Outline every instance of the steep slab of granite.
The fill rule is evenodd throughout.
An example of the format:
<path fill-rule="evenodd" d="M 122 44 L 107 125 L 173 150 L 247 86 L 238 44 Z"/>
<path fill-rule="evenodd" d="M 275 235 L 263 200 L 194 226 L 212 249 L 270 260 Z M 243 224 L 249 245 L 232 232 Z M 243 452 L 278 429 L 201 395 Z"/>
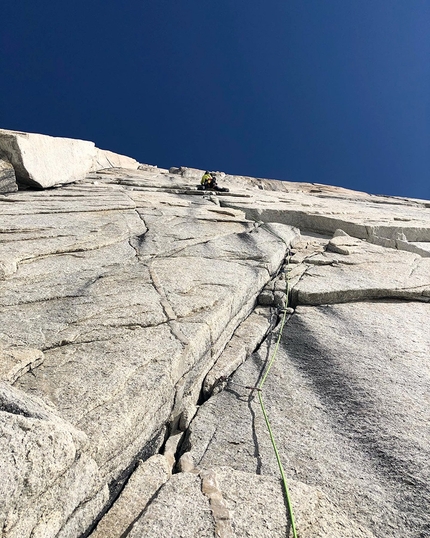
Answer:
<path fill-rule="evenodd" d="M 257 347 L 271 319 L 268 309 L 281 308 L 285 277 L 269 282 L 283 264 L 287 248 L 294 243 L 290 264 L 285 270 L 299 306 L 290 319 L 273 373 L 263 392 L 275 430 L 281 432 L 281 451 L 295 500 L 298 525 L 305 536 L 360 536 L 419 536 L 428 531 L 428 479 L 425 463 L 428 458 L 427 365 L 428 272 L 423 252 L 428 252 L 429 206 L 425 202 L 378 197 L 330 187 L 226 176 L 222 181 L 232 192 L 222 196 L 195 190 L 196 173 L 172 174 L 165 170 L 148 167 L 140 170 L 111 170 L 91 172 L 86 181 L 46 192 L 17 192 L 0 198 L 2 241 L 0 251 L 0 335 L 1 377 L 14 392 L 1 406 L 2 429 L 24 445 L 48 446 L 45 424 L 31 418 L 31 429 L 18 434 L 8 424 L 17 417 L 16 402 L 27 398 L 48 410 L 59 437 L 73 428 L 70 452 L 80 453 L 64 475 L 53 465 L 49 450 L 38 453 L 38 468 L 59 474 L 55 494 L 65 502 L 53 505 L 48 484 L 27 463 L 26 454 L 6 443 L 2 466 L 15 477 L 4 484 L 6 499 L 12 484 L 18 485 L 0 514 L 7 526 L 6 538 L 26 536 L 69 538 L 87 533 L 118 493 L 137 462 L 161 450 L 165 454 L 140 464 L 95 533 L 117 520 L 117 535 L 160 536 L 178 527 L 188 536 L 214 535 L 286 536 L 288 522 L 276 465 L 261 415 L 247 387 L 254 387 L 273 346 L 269 340 L 231 376 L 232 371 Z M 163 444 L 166 431 L 187 428 L 191 425 L 175 475 L 169 479 L 173 451 Z M 257 321 L 252 313 L 263 288 L 267 289 L 266 317 Z M 368 301 L 382 288 L 403 301 Z M 214 385 L 226 389 L 200 406 L 202 386 L 207 397 Z M 356 292 L 364 302 L 317 306 L 321 303 L 357 300 Z M 372 244 L 334 232 L 338 227 Z M 149 467 L 153 485 L 144 478 Z M 301 225 L 302 236 L 289 225 Z"/>
<path fill-rule="evenodd" d="M 430 500 L 428 460 L 430 441 L 428 401 L 430 338 L 423 328 L 430 313 L 430 305 L 426 303 L 400 301 L 375 301 L 321 306 L 299 306 L 286 325 L 277 358 L 266 381 L 263 396 L 288 480 L 299 481 L 328 496 L 336 509 L 356 525 L 377 536 L 394 537 L 400 535 L 410 537 L 426 536 L 430 523 L 427 507 Z M 267 343 L 239 368 L 224 391 L 209 399 L 201 408 L 191 424 L 183 458 L 191 468 L 214 469 L 225 465 L 246 473 L 277 477 L 279 472 L 255 392 L 245 388 L 257 385 L 273 349 L 273 341 Z M 296 496 L 291 486 L 293 509 L 299 513 L 307 501 Z M 310 529 L 308 536 L 320 536 Z M 286 536 L 284 531 L 271 536 Z M 247 531 L 254 536 L 251 524 Z"/>
<path fill-rule="evenodd" d="M 63 419 L 86 434 L 89 441 L 84 454 L 96 467 L 97 475 L 84 502 L 80 499 L 54 523 L 44 526 L 44 536 L 70 536 L 77 536 L 91 526 L 106 497 L 106 484 L 112 489 L 122 473 L 149 444 L 156 450 L 162 440 L 166 422 L 179 420 L 184 428 L 194 414 L 203 380 L 238 325 L 252 311 L 258 293 L 282 262 L 287 247 L 281 239 L 265 230 L 259 231 L 238 212 L 222 210 L 210 200 L 200 198 L 191 200 L 169 194 L 165 210 L 158 199 L 136 196 L 117 185 L 82 185 L 59 188 L 42 198 L 41 193 L 27 191 L 13 195 L 13 203 L 3 202 L 1 226 L 5 237 L 0 253 L 4 276 L 1 282 L 1 344 L 7 356 L 15 356 L 19 348 L 43 351 L 42 361 L 13 375 L 6 371 L 4 377 L 13 381 L 15 389 L 44 401 Z M 30 507 L 25 530 L 20 536 L 30 535 L 35 515 Z M 73 477 L 76 485 L 89 472 L 88 465 Z M 17 527 L 8 531 L 7 537 L 16 535 Z M 12 509 L 8 507 L 3 515 L 7 520 Z M 27 491 L 24 479 L 21 490 Z"/>
<path fill-rule="evenodd" d="M 306 492 L 302 498 L 295 490 L 296 480 L 290 480 L 299 528 L 305 536 L 337 535 L 366 536 L 421 536 L 427 532 L 429 523 L 426 508 L 429 498 L 425 465 L 429 435 L 425 396 L 430 374 L 426 365 L 426 352 L 430 343 L 423 330 L 430 305 L 410 302 L 383 301 L 379 303 L 355 303 L 324 308 L 348 308 L 334 327 L 312 315 L 307 323 L 307 330 L 324 336 L 313 345 L 314 356 L 309 357 L 309 338 L 301 323 L 290 337 L 298 353 L 304 353 L 316 387 L 298 371 L 287 383 L 283 380 L 291 372 L 286 357 L 275 372 L 276 390 L 269 400 L 272 425 L 280 432 L 286 467 Z M 250 387 L 255 386 L 271 350 L 264 346 L 261 351 L 243 365 L 227 385 L 227 390 L 204 404 L 191 424 L 190 437 L 179 465 L 184 473 L 205 470 L 216 475 L 220 466 L 227 465 L 247 472 L 250 484 L 259 475 L 279 476 L 259 407 L 249 400 Z M 358 286 L 362 299 L 371 298 L 385 272 L 384 287 L 392 290 L 392 296 L 406 297 L 401 286 L 415 272 L 414 288 L 423 289 L 427 284 L 427 271 L 415 269 L 427 261 L 408 253 L 389 250 L 340 234 L 333 238 L 305 235 L 296 243 L 288 270 L 296 284 L 306 290 L 307 271 L 316 267 L 331 269 L 343 264 L 354 271 L 356 265 L 373 285 Z M 149 504 L 133 528 L 134 536 L 161 535 L 168 532 L 169 508 L 180 502 L 180 479 L 175 479 L 175 489 L 163 488 L 162 501 Z M 282 513 L 272 514 L 266 503 L 260 506 L 253 490 L 249 500 L 265 524 L 261 527 L 251 518 L 241 518 L 243 507 L 229 515 L 227 529 L 222 527 L 226 537 L 233 529 L 251 536 L 285 536 L 285 528 L 277 529 L 276 522 Z M 358 277 L 355 273 L 345 282 L 329 272 L 320 277 L 326 282 L 327 292 L 319 297 L 320 302 L 338 301 Z M 386 363 L 403 354 L 404 364 L 395 364 L 386 382 Z M 417 390 L 418 409 L 409 404 L 408 390 Z M 228 471 L 228 484 L 237 493 L 235 470 Z M 314 496 L 331 499 L 315 511 Z M 305 434 L 305 439 L 291 450 L 289 441 Z M 212 535 L 216 535 L 218 520 L 212 509 Z M 201 520 L 202 514 L 198 512 L 192 514 L 192 527 Z M 298 314 L 313 313 L 311 307 L 298 307 Z M 228 497 L 235 509 L 239 504 L 237 495 Z M 398 501 L 399 490 L 408 499 L 407 503 Z M 409 327 L 399 339 L 405 318 Z M 408 425 L 408 429 L 399 435 L 399 425 Z M 359 371 L 359 383 L 354 382 L 354 369 Z M 290 402 L 293 389 L 295 401 L 291 414 Z M 293 450 L 294 468 L 287 457 Z M 426 297 L 416 293 L 415 298 L 426 302 Z M 397 338 L 396 346 L 390 345 L 394 334 Z M 157 516 L 146 518 L 153 508 Z M 328 411 L 326 399 L 334 401 Z M 339 290 L 337 295 L 331 292 L 332 285 Z M 380 362 L 373 366 L 374 353 Z M 375 297 L 385 297 L 383 290 Z M 284 343 L 281 353 L 288 353 Z M 354 334 L 359 335 L 359 342 L 355 342 Z"/>
<path fill-rule="evenodd" d="M 306 325 L 300 323 L 289 338 L 294 347 L 297 371 L 287 383 L 283 381 L 290 371 L 285 364 L 291 361 L 285 342 L 281 351 L 285 359 L 275 374 L 277 387 L 274 396 L 270 397 L 271 413 L 275 412 L 275 428 L 281 432 L 281 445 L 286 456 L 292 453 L 295 464 L 284 463 L 291 476 L 314 486 L 319 495 L 328 494 L 333 505 L 331 516 L 327 505 L 314 523 L 310 517 L 297 520 L 306 536 L 323 536 L 318 527 L 327 517 L 331 533 L 336 526 L 336 518 L 345 513 L 344 526 L 355 536 L 424 536 L 430 525 L 426 508 L 429 498 L 427 465 L 429 436 L 426 388 L 430 379 L 425 357 L 430 344 L 425 327 L 429 304 L 397 301 L 326 306 L 334 311 L 337 325 L 317 318 L 312 307 L 299 307 L 297 311 L 304 318 L 303 312 L 310 313 Z M 387 296 L 427 301 L 428 279 L 427 260 L 407 252 L 385 249 L 347 236 L 343 232 L 339 237 L 305 236 L 295 250 L 289 270 L 297 289 L 295 301 L 313 304 L 362 300 Z M 271 350 L 263 350 L 240 368 L 226 391 L 204 404 L 191 424 L 189 442 L 185 449 L 183 471 L 203 468 L 215 473 L 219 466 L 236 464 L 235 468 L 246 469 L 252 479 L 261 474 L 277 475 L 278 471 L 262 418 L 249 399 L 249 387 L 256 384 Z M 156 502 L 157 520 L 146 520 L 146 511 L 137 525 L 135 537 L 164 531 L 169 517 L 168 506 L 175 506 L 179 493 L 169 494 L 166 489 L 162 504 Z M 279 514 L 269 516 L 266 505 L 258 508 L 265 522 L 276 521 Z M 307 491 L 307 500 L 296 495 L 296 512 L 300 513 L 311 495 Z M 249 520 L 245 532 L 251 536 L 265 535 L 262 529 L 255 531 Z M 235 512 L 229 525 L 239 529 L 240 514 Z M 235 484 L 234 470 L 227 475 L 230 484 Z M 340 523 L 339 536 L 345 536 L 345 530 Z M 394 225 L 390 232 L 394 236 L 399 232 Z M 315 341 L 309 356 L 309 340 Z M 199 521 L 201 514 L 195 513 L 192 520 Z M 213 532 L 216 532 L 216 518 L 213 514 Z M 411 404 L 410 391 L 417 391 Z M 290 448 L 290 439 L 300 446 Z M 291 405 L 292 393 L 296 399 L 291 412 Z M 315 282 L 321 295 L 314 294 Z M 299 362 L 304 352 L 305 367 Z M 248 411 L 246 427 L 241 426 Z M 235 413 L 235 402 L 242 407 Z M 256 495 L 252 494 L 252 504 L 256 504 Z M 274 536 L 272 528 L 266 535 Z M 336 272 L 340 265 L 345 271 Z"/>

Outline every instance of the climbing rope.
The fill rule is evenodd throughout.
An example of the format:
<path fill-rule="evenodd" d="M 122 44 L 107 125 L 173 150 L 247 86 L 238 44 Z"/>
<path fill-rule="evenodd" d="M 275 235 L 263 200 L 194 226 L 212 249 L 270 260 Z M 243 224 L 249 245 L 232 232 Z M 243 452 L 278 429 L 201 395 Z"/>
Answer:
<path fill-rule="evenodd" d="M 266 424 L 274 451 L 281 476 L 292 528 L 294 538 L 297 538 L 297 534 L 293 510 L 285 474 L 270 423 L 263 401 L 263 386 L 274 363 L 278 350 L 284 327 L 286 321 L 289 293 L 289 250 L 287 256 L 286 279 L 286 302 L 283 315 L 280 324 L 278 335 L 274 349 L 270 359 L 265 373 L 260 382 L 256 387 L 261 408 Z"/>

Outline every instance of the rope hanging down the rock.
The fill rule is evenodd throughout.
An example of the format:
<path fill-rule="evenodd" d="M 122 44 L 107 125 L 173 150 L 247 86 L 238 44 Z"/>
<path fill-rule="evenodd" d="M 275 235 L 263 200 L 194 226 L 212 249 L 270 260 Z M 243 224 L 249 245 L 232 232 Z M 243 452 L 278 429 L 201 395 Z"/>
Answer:
<path fill-rule="evenodd" d="M 260 404 L 275 454 L 281 476 L 285 494 L 294 538 L 297 538 L 294 515 L 285 474 L 277 447 L 263 400 L 263 386 L 271 369 L 276 357 L 286 320 L 289 295 L 289 251 L 287 254 L 286 281 L 286 302 L 283 315 L 281 321 L 276 344 L 265 373 L 257 387 L 257 391 Z"/>

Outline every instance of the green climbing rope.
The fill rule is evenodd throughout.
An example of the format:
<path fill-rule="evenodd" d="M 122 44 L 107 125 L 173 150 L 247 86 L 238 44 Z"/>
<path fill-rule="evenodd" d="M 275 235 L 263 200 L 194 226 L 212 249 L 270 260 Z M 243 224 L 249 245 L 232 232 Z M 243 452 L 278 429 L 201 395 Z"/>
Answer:
<path fill-rule="evenodd" d="M 276 343 L 265 373 L 257 387 L 259 390 L 257 391 L 260 404 L 275 454 L 281 476 L 288 509 L 294 538 L 297 538 L 297 534 L 293 510 L 285 474 L 275 440 L 270 424 L 269 418 L 264 405 L 262 393 L 263 386 L 271 369 L 276 357 L 286 320 L 289 294 L 289 252 L 287 255 L 286 280 L 286 304 L 280 325 Z"/>

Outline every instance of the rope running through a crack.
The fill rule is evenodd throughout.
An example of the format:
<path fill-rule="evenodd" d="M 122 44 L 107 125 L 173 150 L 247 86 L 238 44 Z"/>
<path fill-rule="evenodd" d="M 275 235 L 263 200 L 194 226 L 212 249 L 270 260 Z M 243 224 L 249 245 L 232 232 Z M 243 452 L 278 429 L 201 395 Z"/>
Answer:
<path fill-rule="evenodd" d="M 290 518 L 291 526 L 293 533 L 293 537 L 297 538 L 294 515 L 285 474 L 277 447 L 263 400 L 263 386 L 271 369 L 276 357 L 286 320 L 289 294 L 289 261 L 290 253 L 287 252 L 286 282 L 286 302 L 283 315 L 280 324 L 276 344 L 265 373 L 257 387 L 258 396 L 261 408 L 266 424 L 274 451 L 277 461 L 282 480 L 286 500 Z"/>

